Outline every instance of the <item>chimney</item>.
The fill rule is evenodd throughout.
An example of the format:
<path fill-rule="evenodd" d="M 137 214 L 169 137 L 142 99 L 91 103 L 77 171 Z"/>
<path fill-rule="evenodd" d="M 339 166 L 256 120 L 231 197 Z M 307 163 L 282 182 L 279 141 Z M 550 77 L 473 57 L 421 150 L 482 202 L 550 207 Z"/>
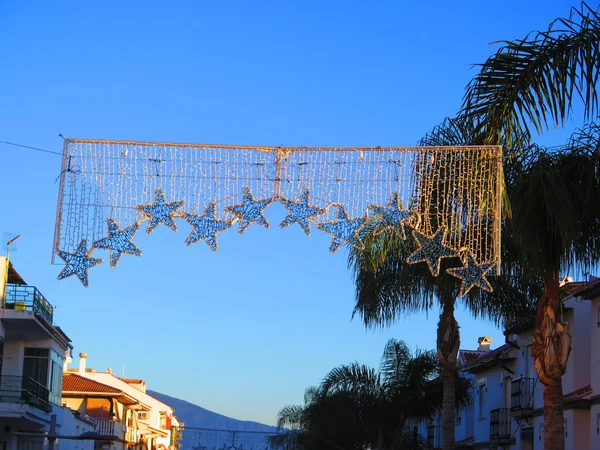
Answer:
<path fill-rule="evenodd" d="M 112 369 L 111 368 L 107 368 L 107 372 L 108 374 L 112 374 Z"/>
<path fill-rule="evenodd" d="M 85 376 L 86 368 L 86 363 L 87 353 L 80 353 L 79 356 L 80 360 L 79 361 L 79 374 L 83 376 Z"/>
<path fill-rule="evenodd" d="M 486 336 L 483 337 L 479 337 L 478 340 L 479 348 L 478 346 L 478 351 L 481 351 L 486 352 L 490 350 L 491 343 L 493 338 Z"/>

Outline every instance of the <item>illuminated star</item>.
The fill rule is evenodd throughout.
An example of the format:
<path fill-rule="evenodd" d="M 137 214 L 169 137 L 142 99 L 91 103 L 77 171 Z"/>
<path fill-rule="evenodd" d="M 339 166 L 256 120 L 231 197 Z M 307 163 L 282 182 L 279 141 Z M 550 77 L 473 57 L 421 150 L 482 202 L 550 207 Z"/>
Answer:
<path fill-rule="evenodd" d="M 457 256 L 457 252 L 453 249 L 443 245 L 443 241 L 445 229 L 442 226 L 433 236 L 429 237 L 413 229 L 413 235 L 419 247 L 416 251 L 407 258 L 407 262 L 412 264 L 424 261 L 428 264 L 430 270 L 433 276 L 439 276 L 441 259 L 451 257 Z"/>
<path fill-rule="evenodd" d="M 87 272 L 88 268 L 95 266 L 101 263 L 103 260 L 99 258 L 90 258 L 93 248 L 88 254 L 86 240 L 82 240 L 74 253 L 70 253 L 60 250 L 57 251 L 58 256 L 65 261 L 66 265 L 65 267 L 58 276 L 59 281 L 72 275 L 76 275 L 80 280 L 84 286 L 88 287 L 88 281 Z"/>
<path fill-rule="evenodd" d="M 316 225 L 318 228 L 332 235 L 332 241 L 330 246 L 330 250 L 332 253 L 338 250 L 342 243 L 346 242 L 361 250 L 364 246 L 360 236 L 358 230 L 366 221 L 367 217 L 362 217 L 350 220 L 343 206 L 338 206 L 337 219 L 335 222 L 328 222 Z"/>
<path fill-rule="evenodd" d="M 216 205 L 213 201 L 206 208 L 202 216 L 192 214 L 184 213 L 183 217 L 194 229 L 187 238 L 185 242 L 186 245 L 191 245 L 203 239 L 214 252 L 218 249 L 217 233 L 229 228 L 233 225 L 233 221 L 225 221 L 217 219 L 215 209 Z"/>
<path fill-rule="evenodd" d="M 137 205 L 136 207 L 137 211 L 141 213 L 151 220 L 146 230 L 147 234 L 151 233 L 158 225 L 162 223 L 173 230 L 177 232 L 177 227 L 173 219 L 174 211 L 181 207 L 184 203 L 184 201 L 166 202 L 162 191 L 159 187 L 156 191 L 156 196 L 154 204 Z"/>
<path fill-rule="evenodd" d="M 139 228 L 139 224 L 135 224 L 123 230 L 121 230 L 113 219 L 109 217 L 108 222 L 108 237 L 99 240 L 93 243 L 93 248 L 110 249 L 110 266 L 115 267 L 119 261 L 123 253 L 125 253 L 136 256 L 140 256 L 141 252 L 139 248 L 131 242 L 131 240 Z"/>
<path fill-rule="evenodd" d="M 310 235 L 310 223 L 313 217 L 324 213 L 327 209 L 310 206 L 308 203 L 309 191 L 307 188 L 300 198 L 296 201 L 280 198 L 280 202 L 287 208 L 289 212 L 287 216 L 280 225 L 280 229 L 286 227 L 294 223 L 298 223 L 302 228 L 306 235 Z"/>
<path fill-rule="evenodd" d="M 410 211 L 402 209 L 399 200 L 397 191 L 393 195 L 388 203 L 385 207 L 377 205 L 369 205 L 369 208 L 373 210 L 380 218 L 380 222 L 375 232 L 377 234 L 378 234 L 390 228 L 396 231 L 404 241 L 406 237 L 404 226 L 404 222 L 415 214 Z"/>
<path fill-rule="evenodd" d="M 459 296 L 464 297 L 472 287 L 477 286 L 485 291 L 492 292 L 492 287 L 485 277 L 487 273 L 496 266 L 496 262 L 485 262 L 478 265 L 473 255 L 469 252 L 467 255 L 467 259 L 462 268 L 453 268 L 447 269 L 448 273 L 462 280 Z"/>
<path fill-rule="evenodd" d="M 262 213 L 265 208 L 270 205 L 273 200 L 271 199 L 254 200 L 249 188 L 245 188 L 243 194 L 243 200 L 242 204 L 226 207 L 225 210 L 240 219 L 239 234 L 242 234 L 248 227 L 253 222 L 270 229 L 270 225 Z"/>

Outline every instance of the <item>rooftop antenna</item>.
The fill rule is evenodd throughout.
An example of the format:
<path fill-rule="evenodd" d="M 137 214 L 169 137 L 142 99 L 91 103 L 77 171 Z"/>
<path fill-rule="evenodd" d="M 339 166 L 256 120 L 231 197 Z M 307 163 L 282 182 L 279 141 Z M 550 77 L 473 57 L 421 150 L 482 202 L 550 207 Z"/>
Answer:
<path fill-rule="evenodd" d="M 7 260 L 9 260 L 10 256 L 10 248 L 13 243 L 20 238 L 20 235 L 15 235 L 17 236 L 13 237 L 7 241 L 6 245 L 7 247 Z"/>
<path fill-rule="evenodd" d="M 125 378 L 124 373 L 125 373 L 124 370 L 125 372 L 124 366 L 123 364 L 122 369 L 122 377 L 120 378 Z"/>

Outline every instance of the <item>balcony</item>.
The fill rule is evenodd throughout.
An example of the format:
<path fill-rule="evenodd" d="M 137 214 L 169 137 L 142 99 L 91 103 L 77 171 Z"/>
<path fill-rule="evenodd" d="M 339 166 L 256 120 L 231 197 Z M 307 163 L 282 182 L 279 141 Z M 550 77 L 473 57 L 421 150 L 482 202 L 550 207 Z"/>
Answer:
<path fill-rule="evenodd" d="M 534 378 L 520 378 L 511 382 L 511 405 L 510 409 L 512 416 L 530 416 L 533 410 Z"/>
<path fill-rule="evenodd" d="M 3 375 L 0 380 L 0 403 L 12 403 L 27 404 L 47 413 L 52 410 L 49 400 L 49 390 L 41 384 L 29 377 L 13 376 Z"/>
<path fill-rule="evenodd" d="M 508 408 L 498 408 L 490 411 L 490 442 L 497 444 L 508 444 L 511 439 L 511 423 L 512 419 Z"/>
<path fill-rule="evenodd" d="M 49 324 L 53 324 L 53 307 L 35 286 L 11 284 L 6 284 L 5 304 L 5 308 L 9 309 L 27 311 L 32 311 L 43 317 Z"/>
<path fill-rule="evenodd" d="M 138 442 L 138 436 L 137 429 L 132 427 L 127 427 L 126 433 L 125 436 L 125 441 L 130 444 L 137 444 Z"/>
<path fill-rule="evenodd" d="M 120 423 L 116 421 L 109 419 L 94 419 L 97 421 L 96 432 L 101 435 L 106 436 L 114 437 L 114 436 L 118 437 L 121 433 Z"/>
<path fill-rule="evenodd" d="M 438 425 L 429 425 L 427 431 L 427 448 L 430 450 L 440 450 L 443 448 L 442 435 L 442 427 Z"/>
<path fill-rule="evenodd" d="M 137 444 L 138 440 L 138 429 L 131 427 L 126 427 L 121 423 L 117 421 L 109 419 L 94 419 L 97 421 L 96 432 L 108 438 L 115 439 L 115 438 L 120 440 L 124 438 L 124 441 L 131 444 Z"/>

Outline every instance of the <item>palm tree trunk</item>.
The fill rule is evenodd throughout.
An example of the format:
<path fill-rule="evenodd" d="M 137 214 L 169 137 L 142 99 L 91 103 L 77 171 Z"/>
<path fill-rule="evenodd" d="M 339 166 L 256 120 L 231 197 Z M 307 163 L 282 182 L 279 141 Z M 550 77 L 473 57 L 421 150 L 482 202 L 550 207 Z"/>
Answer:
<path fill-rule="evenodd" d="M 538 307 L 532 352 L 536 371 L 540 381 L 544 386 L 544 450 L 565 450 L 564 431 L 562 376 L 565 372 L 570 348 L 570 337 L 564 324 L 560 322 L 560 310 L 558 265 L 549 267 L 545 293 L 539 301 Z"/>
<path fill-rule="evenodd" d="M 377 450 L 383 450 L 383 429 L 380 427 L 378 431 L 378 437 L 377 446 Z"/>
<path fill-rule="evenodd" d="M 442 311 L 438 325 L 437 344 L 437 350 L 442 370 L 443 395 L 442 416 L 443 444 L 444 450 L 454 450 L 455 448 L 456 387 L 456 374 L 457 356 L 460 344 L 459 328 L 454 316 L 454 309 L 455 299 L 450 289 L 442 293 Z"/>

